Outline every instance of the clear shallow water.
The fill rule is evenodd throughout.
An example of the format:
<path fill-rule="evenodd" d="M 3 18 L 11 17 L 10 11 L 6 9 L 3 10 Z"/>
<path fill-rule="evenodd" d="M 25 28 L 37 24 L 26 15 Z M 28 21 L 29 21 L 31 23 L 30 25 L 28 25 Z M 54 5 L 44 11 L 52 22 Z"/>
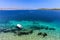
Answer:
<path fill-rule="evenodd" d="M 60 39 L 60 10 L 0 10 L 0 29 L 3 29 L 3 28 L 8 28 L 9 30 L 10 28 L 14 28 L 14 26 L 16 26 L 16 24 L 21 24 L 24 28 L 29 28 L 31 25 L 33 25 L 33 22 L 37 22 L 38 24 L 35 24 L 35 25 L 43 25 L 43 26 L 46 26 L 57 29 L 55 31 L 49 31 L 49 30 L 39 30 L 39 31 L 35 31 L 32 35 L 29 35 L 25 37 L 25 36 L 21 36 L 20 38 L 19 36 L 16 35 L 14 36 L 14 34 L 13 33 L 2 33 L 0 37 L 1 39 L 0 40 L 2 40 L 3 39 L 4 40 L 5 39 L 5 40 L 8 40 L 8 38 L 9 38 L 9 40 L 23 40 L 23 38 L 25 38 L 24 40 L 28 40 L 29 38 L 30 40 L 38 40 L 39 39 L 39 40 L 59 40 Z M 47 37 L 45 37 L 45 39 L 40 36 L 37 36 L 36 34 L 41 31 L 41 32 L 45 32 L 48 33 L 48 36 Z M 17 37 L 17 39 L 16 38 Z M 4 36 L 4 37 L 3 36 Z M 3 38 L 2 37 L 3 37 Z M 10 37 L 10 38 L 9 37 Z"/>

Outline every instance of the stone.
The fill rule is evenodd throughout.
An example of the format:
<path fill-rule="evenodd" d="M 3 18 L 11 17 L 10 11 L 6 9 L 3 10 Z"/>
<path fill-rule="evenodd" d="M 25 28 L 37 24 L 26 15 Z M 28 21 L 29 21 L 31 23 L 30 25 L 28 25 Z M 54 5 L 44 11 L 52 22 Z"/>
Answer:
<path fill-rule="evenodd" d="M 42 32 L 41 32 L 39 33 L 38 34 L 38 35 L 42 35 Z"/>
<path fill-rule="evenodd" d="M 26 30 L 25 29 L 17 32 L 17 35 L 21 36 L 21 35 L 28 35 L 28 34 L 32 34 L 33 33 L 33 30 Z M 25 31 L 24 30 L 25 30 Z"/>
<path fill-rule="evenodd" d="M 45 33 L 39 32 L 38 35 L 40 35 L 44 37 L 47 36 L 47 33 Z"/>
<path fill-rule="evenodd" d="M 49 28 L 49 30 L 57 30 L 54 28 Z"/>
<path fill-rule="evenodd" d="M 47 30 L 49 29 L 48 26 L 44 29 Z"/>
<path fill-rule="evenodd" d="M 36 30 L 40 30 L 40 27 L 36 26 L 33 26 L 29 28 L 32 28 L 30 29 Z"/>
<path fill-rule="evenodd" d="M 44 32 L 43 37 L 47 36 L 47 33 L 45 33 Z"/>
<path fill-rule="evenodd" d="M 6 33 L 12 31 L 9 29 L 4 29 L 3 32 Z"/>

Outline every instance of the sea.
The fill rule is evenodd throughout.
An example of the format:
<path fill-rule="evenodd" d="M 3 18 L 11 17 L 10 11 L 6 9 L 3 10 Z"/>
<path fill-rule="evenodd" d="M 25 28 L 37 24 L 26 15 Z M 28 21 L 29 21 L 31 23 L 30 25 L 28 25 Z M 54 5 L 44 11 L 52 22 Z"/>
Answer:
<path fill-rule="evenodd" d="M 55 30 L 43 30 L 45 29 L 41 30 L 34 30 L 34 33 L 30 35 L 27 35 L 19 36 L 13 33 L 7 32 L 9 33 L 5 33 L 1 32 L 3 33 L 0 32 L 0 40 L 60 40 L 60 10 L 0 10 L 0 30 L 3 29 L 11 29 L 15 28 L 17 24 L 21 24 L 23 27 L 23 28 L 28 29 L 33 25 L 45 26 L 44 27 L 48 26 L 50 28 L 55 28 Z M 45 33 L 47 33 L 47 36 L 43 38 L 42 35 L 38 35 L 40 36 L 36 35 L 40 32 Z M 34 23 L 35 23 L 36 24 L 34 24 Z"/>

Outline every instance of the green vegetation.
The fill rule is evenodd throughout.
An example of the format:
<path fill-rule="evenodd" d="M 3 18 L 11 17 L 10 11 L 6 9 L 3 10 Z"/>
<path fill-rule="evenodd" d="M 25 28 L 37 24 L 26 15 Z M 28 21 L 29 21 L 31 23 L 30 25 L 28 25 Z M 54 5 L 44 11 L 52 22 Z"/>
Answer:
<path fill-rule="evenodd" d="M 37 10 L 60 10 L 60 8 L 40 8 Z"/>

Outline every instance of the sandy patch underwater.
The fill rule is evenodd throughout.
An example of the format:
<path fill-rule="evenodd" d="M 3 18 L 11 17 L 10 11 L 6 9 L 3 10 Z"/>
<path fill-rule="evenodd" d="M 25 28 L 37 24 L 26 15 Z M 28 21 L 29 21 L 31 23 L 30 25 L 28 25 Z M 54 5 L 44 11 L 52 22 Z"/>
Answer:
<path fill-rule="evenodd" d="M 53 27 L 57 29 L 55 31 L 49 30 L 43 30 L 45 29 L 41 30 L 34 30 L 34 32 L 33 33 L 29 35 L 25 35 L 19 36 L 13 33 L 8 32 L 10 33 L 0 33 L 0 40 L 60 40 L 60 28 L 56 26 L 58 26 L 59 25 L 55 24 L 55 22 L 50 23 L 39 21 L 36 22 L 40 24 L 38 25 L 42 25 L 47 26 L 48 24 L 49 27 Z M 12 25 L 16 25 L 18 23 L 22 24 L 24 28 L 29 28 L 31 24 L 32 26 L 33 22 L 31 21 L 9 21 L 10 24 L 11 22 L 10 27 Z M 43 38 L 40 34 L 38 37 L 37 33 L 38 35 L 38 32 L 46 32 L 48 35 L 45 37 Z"/>

